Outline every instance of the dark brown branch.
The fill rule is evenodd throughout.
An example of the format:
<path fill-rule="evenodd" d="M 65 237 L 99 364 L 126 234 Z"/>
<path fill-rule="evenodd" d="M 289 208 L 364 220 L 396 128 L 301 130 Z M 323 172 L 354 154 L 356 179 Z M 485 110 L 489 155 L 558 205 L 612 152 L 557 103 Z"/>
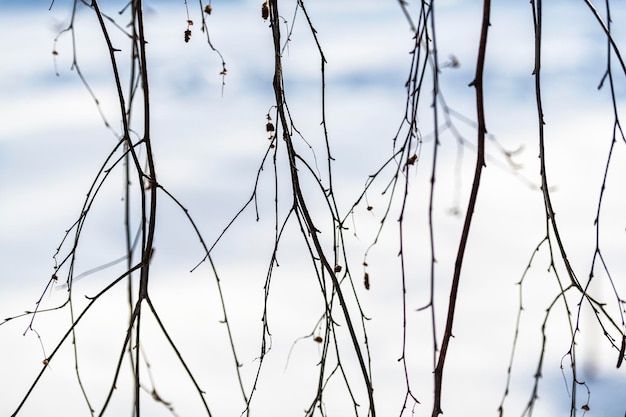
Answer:
<path fill-rule="evenodd" d="M 441 401 L 443 382 L 443 374 L 449 343 L 451 337 L 462 265 L 464 259 L 466 246 L 469 238 L 469 233 L 477 198 L 482 170 L 485 164 L 484 152 L 486 130 L 484 106 L 483 76 L 485 63 L 491 4 L 490 0 L 484 0 L 480 42 L 479 44 L 475 78 L 470 85 L 474 86 L 476 90 L 476 103 L 478 127 L 477 148 L 477 153 L 474 177 L 471 191 L 455 264 L 454 273 L 450 292 L 447 318 L 439 356 L 435 370 L 434 405 L 433 403 L 432 417 L 436 417 L 443 412 L 441 405 Z"/>
<path fill-rule="evenodd" d="M 270 0 L 270 6 L 271 24 L 274 46 L 275 69 L 273 83 L 277 109 L 289 160 L 289 165 L 294 201 L 302 215 L 307 232 L 311 239 L 318 259 L 331 278 L 334 290 L 337 294 L 339 301 L 359 364 L 368 394 L 369 402 L 369 412 L 372 417 L 376 417 L 372 384 L 363 355 L 345 299 L 334 269 L 327 258 L 318 236 L 319 231 L 315 225 L 309 213 L 306 201 L 301 190 L 296 158 L 296 153 L 289 133 L 290 127 L 287 120 L 283 87 L 282 60 L 279 21 L 278 0 Z"/>
<path fill-rule="evenodd" d="M 141 267 L 141 264 L 138 264 L 118 277 L 97 294 L 94 296 L 89 298 L 90 302 L 76 319 L 75 319 L 70 327 L 47 358 L 40 372 L 31 385 L 31 386 L 12 415 L 12 417 L 16 416 L 24 405 L 50 363 L 56 354 L 67 339 L 78 325 L 81 320 L 100 297 L 107 292 L 123 279 L 133 272 Z"/>

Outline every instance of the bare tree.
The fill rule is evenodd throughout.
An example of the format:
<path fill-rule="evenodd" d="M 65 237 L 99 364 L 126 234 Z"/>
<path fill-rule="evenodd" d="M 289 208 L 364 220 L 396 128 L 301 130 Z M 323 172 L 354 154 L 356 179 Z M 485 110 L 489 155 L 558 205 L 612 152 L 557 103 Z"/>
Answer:
<path fill-rule="evenodd" d="M 64 350 L 70 350 L 85 415 L 113 414 L 112 405 L 123 392 L 132 392 L 132 415 L 150 414 L 154 404 L 171 415 L 226 414 L 255 415 L 258 402 L 278 413 L 285 394 L 268 385 L 268 376 L 280 371 L 304 339 L 313 343 L 318 353 L 305 371 L 306 385 L 293 387 L 305 416 L 351 414 L 375 417 L 393 409 L 402 415 L 440 415 L 460 395 L 446 389 L 458 329 L 459 305 L 467 300 L 484 304 L 497 317 L 496 294 L 484 288 L 484 301 L 463 294 L 464 264 L 477 261 L 467 252 L 482 245 L 478 237 L 497 233 L 490 222 L 474 222 L 487 177 L 504 175 L 530 189 L 542 211 L 541 236 L 499 236 L 501 246 L 517 242 L 531 253 L 526 265 L 515 266 L 508 282 L 518 282 L 519 302 L 510 334 L 496 336 L 511 346 L 502 394 L 483 400 L 493 403 L 494 413 L 532 415 L 538 405 L 541 378 L 556 352 L 572 417 L 593 410 L 593 394 L 582 374 L 579 347 L 585 330 L 602 336 L 603 351 L 611 352 L 619 369 L 626 351 L 626 327 L 619 261 L 612 253 L 617 242 L 603 237 L 624 225 L 605 209 L 610 194 L 622 202 L 621 179 L 611 177 L 626 141 L 621 124 L 620 97 L 626 72 L 609 0 L 600 7 L 587 0 L 569 8 L 585 9 L 588 27 L 601 33 L 605 43 L 593 46 L 604 54 L 605 68 L 596 86 L 613 111 L 610 136 L 587 141 L 585 147 L 607 149 L 597 196 L 581 195 L 581 200 L 595 199 L 596 217 L 583 220 L 595 229 L 590 267 L 571 261 L 574 237 L 556 214 L 567 216 L 568 207 L 558 206 L 550 174 L 554 161 L 565 156 L 550 154 L 550 141 L 555 134 L 548 131 L 544 71 L 546 30 L 556 24 L 545 20 L 542 1 L 531 0 L 526 24 L 533 34 L 534 138 L 523 144 L 538 155 L 539 171 L 533 178 L 523 175 L 516 160 L 519 151 L 507 148 L 490 129 L 490 56 L 495 6 L 488 0 L 474 4 L 479 25 L 468 27 L 478 39 L 472 54 L 473 78 L 468 81 L 473 113 L 468 115 L 449 102 L 444 78 L 462 64 L 454 54 L 442 59 L 439 53 L 440 32 L 451 29 L 439 20 L 439 3 L 397 1 L 397 13 L 407 19 L 401 31 L 412 43 L 406 76 L 404 109 L 396 121 L 382 120 L 393 133 L 386 156 L 375 155 L 378 165 L 359 188 L 344 189 L 340 173 L 350 169 L 350 161 L 336 159 L 329 99 L 327 48 L 320 25 L 324 22 L 323 7 L 311 2 L 267 0 L 255 7 L 260 30 L 271 39 L 271 49 L 258 53 L 271 58 L 271 92 L 259 133 L 268 137 L 247 197 L 218 231 L 208 231 L 160 173 L 155 143 L 150 48 L 149 2 L 132 0 L 118 9 L 95 0 L 73 0 L 70 20 L 54 40 L 53 57 L 68 53 L 58 46 L 69 37 L 72 47 L 71 65 L 115 141 L 97 169 L 76 220 L 66 231 L 54 255 L 54 269 L 34 308 L 2 322 L 5 337 L 16 323 L 26 323 L 24 334 L 36 335 L 43 352 L 43 364 L 21 398 L 11 398 L 13 416 L 24 415 L 53 368 Z M 167 297 L 154 297 L 153 282 L 159 227 L 173 216 L 181 216 L 200 253 L 191 271 L 211 286 L 210 308 L 219 318 L 221 330 L 211 327 L 206 356 L 216 365 L 230 364 L 227 377 L 185 352 L 187 347 L 177 336 L 179 327 L 204 327 L 204 313 L 195 312 L 182 324 L 165 318 Z M 262 305 L 253 348 L 241 344 L 235 317 L 245 313 L 243 291 L 230 286 L 235 277 L 220 272 L 219 251 L 231 237 L 242 247 L 263 225 L 272 233 L 261 249 L 266 262 L 255 297 Z M 123 256 L 79 272 L 76 266 L 81 253 L 99 251 L 87 238 L 91 217 L 114 177 L 123 179 Z M 229 97 L 226 57 L 214 42 L 216 13 L 225 4 L 199 1 L 195 4 L 181 3 L 180 49 L 201 37 L 215 66 L 222 96 Z M 116 340 L 107 339 L 116 349 L 105 366 L 108 373 L 98 381 L 83 358 L 90 355 L 84 335 L 107 298 L 124 298 L 128 308 Z M 309 128 L 292 105 L 299 92 L 289 78 L 292 41 L 295 32 L 309 36 L 309 65 L 318 68 L 317 128 Z M 108 88 L 117 101 L 114 112 L 104 107 L 79 59 L 82 19 L 97 28 L 112 77 Z M 398 288 L 397 323 L 382 324 L 399 328 L 399 358 L 385 357 L 371 328 L 382 325 L 370 313 L 368 298 L 383 296 L 369 289 L 388 285 Z M 301 337 L 288 343 L 274 334 L 275 322 L 289 322 L 288 298 L 273 295 L 280 265 L 303 280 L 298 284 L 314 307 L 303 305 L 298 325 Z M 158 354 L 158 364 L 171 359 L 183 375 L 180 389 L 197 408 L 169 399 L 171 393 L 156 388 L 170 379 L 153 375 L 150 347 L 158 340 L 168 348 Z M 395 398 L 380 397 L 380 367 L 398 366 L 403 392 Z M 538 356 L 530 384 L 516 384 L 516 365 L 530 354 Z M 62 334 L 41 336 L 42 320 L 62 313 L 70 318 Z M 530 295 L 536 290 L 543 297 L 538 324 L 523 326 Z M 101 272 L 107 274 L 107 281 L 90 294 L 77 289 L 78 279 Z M 66 298 L 58 305 L 45 304 L 53 288 L 62 288 Z M 513 391 L 529 394 L 521 409 L 510 404 Z M 487 255 L 481 269 L 485 275 L 495 272 L 493 255 Z M 552 347 L 547 340 L 552 335 L 569 346 L 564 352 Z M 441 194 L 453 197 L 453 210 L 442 209 Z M 534 348 L 523 341 L 533 331 L 540 336 Z M 460 220 L 450 233 L 442 218 Z M 490 322 L 466 323 L 461 324 L 490 329 Z M 220 390 L 237 391 L 236 404 Z M 395 242 L 395 252 L 380 243 L 387 238 Z M 453 234 L 455 248 L 441 246 Z M 473 156 L 472 168 L 464 167 L 468 153 Z M 287 352 L 276 360 L 271 350 Z M 289 258 L 298 256 L 297 265 L 290 265 Z M 557 184 L 575 190 L 576 184 Z M 367 241 L 363 250 L 354 242 Z M 68 7 L 52 2 L 51 8 Z M 417 295 L 415 287 L 428 289 Z"/>

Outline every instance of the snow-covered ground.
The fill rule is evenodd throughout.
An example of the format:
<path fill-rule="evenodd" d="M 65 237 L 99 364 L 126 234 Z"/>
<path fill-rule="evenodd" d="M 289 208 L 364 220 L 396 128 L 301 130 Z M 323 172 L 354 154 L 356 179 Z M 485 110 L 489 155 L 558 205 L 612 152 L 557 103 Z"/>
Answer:
<path fill-rule="evenodd" d="M 53 271 L 55 250 L 77 217 L 92 179 L 117 141 L 102 119 L 120 131 L 107 51 L 93 14 L 81 6 L 76 21 L 77 61 L 100 104 L 99 109 L 72 67 L 72 34 L 53 39 L 69 22 L 72 2 L 57 0 L 49 11 L 49 2 L 0 0 L 0 318 L 32 310 Z M 271 31 L 260 15 L 260 2 L 215 0 L 208 20 L 212 42 L 223 55 L 228 73 L 222 87 L 221 60 L 208 46 L 199 29 L 199 5 L 189 4 L 193 33 L 189 44 L 182 40 L 188 16 L 183 2 L 147 1 L 146 18 L 152 103 L 152 133 L 160 181 L 187 207 L 208 242 L 213 242 L 252 193 L 255 177 L 268 144 L 265 117 L 273 104 Z M 446 416 L 495 415 L 504 391 L 519 302 L 519 282 L 533 250 L 545 235 L 542 193 L 527 184 L 539 185 L 537 118 L 535 109 L 532 10 L 527 1 L 493 5 L 485 80 L 488 129 L 521 166 L 513 173 L 503 160 L 494 141 L 488 141 L 488 158 L 464 267 L 454 333 L 446 366 L 443 410 Z M 392 141 L 403 116 L 412 35 L 397 1 L 320 1 L 306 3 L 325 54 L 327 117 L 339 211 L 345 215 L 369 177 L 392 153 Z M 562 236 L 580 280 L 587 282 L 596 241 L 594 219 L 613 127 L 613 112 L 607 87 L 597 90 L 606 68 L 606 42 L 587 5 L 558 0 L 545 5 L 543 67 L 548 173 Z M 208 264 L 189 274 L 204 254 L 183 213 L 163 195 L 155 245 L 151 297 L 206 394 L 213 416 L 236 415 L 244 411 L 214 281 Z M 253 415 L 298 415 L 313 401 L 320 350 L 310 338 L 294 342 L 313 331 L 324 306 L 297 225 L 292 220 L 278 253 L 280 265 L 271 284 L 269 317 L 272 342 L 252 405 Z M 370 291 L 360 284 L 362 255 L 372 241 L 384 212 L 383 179 L 369 195 L 372 212 L 359 205 L 346 236 L 357 291 L 366 316 L 378 415 L 399 415 L 406 386 L 401 366 L 402 317 L 395 204 L 379 243 L 369 254 Z M 249 208 L 214 250 L 214 260 L 221 279 L 246 390 L 252 386 L 258 363 L 265 277 L 274 239 L 273 167 L 267 161 L 259 185 L 259 223 Z M 429 189 L 432 120 L 425 103 L 420 127 L 424 141 L 417 169 L 412 172 L 410 210 L 405 222 L 409 242 L 407 291 L 408 315 L 407 359 L 412 391 L 420 401 L 414 415 L 430 415 L 432 390 L 432 344 L 429 313 L 415 311 L 428 302 L 429 258 L 426 202 Z M 474 128 L 455 118 L 456 125 L 467 140 L 459 172 L 457 139 L 447 130 L 442 133 L 436 201 L 438 320 L 442 321 L 462 220 L 449 209 L 465 207 L 473 162 Z M 0 414 L 10 416 L 68 325 L 69 311 L 36 316 L 34 327 L 42 338 L 26 330 L 30 318 L 15 319 L 0 326 Z M 436 6 L 440 60 L 455 56 L 461 67 L 441 69 L 441 91 L 450 107 L 470 119 L 475 119 L 472 81 L 481 15 L 481 1 L 441 1 Z M 77 329 L 77 344 L 83 381 L 98 411 L 112 379 L 128 316 L 124 285 L 102 298 Z M 530 396 L 541 345 L 541 321 L 558 289 L 544 245 L 525 280 L 521 335 L 504 415 L 520 415 Z M 315 150 L 321 171 L 325 164 L 320 107 L 320 64 L 315 43 L 300 12 L 284 58 L 287 101 L 296 126 Z M 621 416 L 626 410 L 624 369 L 615 369 L 618 352 L 610 347 L 592 317 L 584 314 L 577 361 L 591 392 L 589 416 Z M 91 211 L 79 249 L 75 276 L 124 255 L 122 170 L 112 172 Z M 89 415 L 74 373 L 72 344 L 60 350 L 19 416 Z M 146 316 L 144 347 L 159 395 L 181 416 L 199 415 L 202 404 L 151 317 Z M 618 140 L 609 174 L 601 223 L 601 247 L 618 291 L 624 295 L 625 144 Z M 569 415 L 567 357 L 570 340 L 564 308 L 556 306 L 547 325 L 547 352 L 535 416 Z M 76 309 L 123 271 L 123 263 L 75 281 Z M 108 414 L 130 414 L 130 365 L 126 362 Z M 620 314 L 605 273 L 597 269 L 593 289 L 616 318 Z M 626 7 L 615 2 L 613 14 L 616 44 L 626 46 Z M 42 307 L 57 306 L 66 296 L 61 283 L 44 295 Z M 339 341 L 350 378 L 359 381 L 347 339 Z M 327 398 L 329 408 L 347 394 L 337 376 Z M 624 75 L 613 56 L 618 103 L 624 104 Z M 145 395 L 145 415 L 170 415 L 168 410 Z M 291 25 L 296 2 L 284 4 L 282 15 Z M 281 216 L 290 208 L 286 192 L 280 204 Z M 587 403 L 585 388 L 579 389 L 578 408 Z M 364 413 L 367 398 L 354 385 Z M 121 8 L 105 6 L 112 17 Z M 431 91 L 427 89 L 422 102 L 429 103 Z M 330 409 L 345 416 L 353 410 Z"/>

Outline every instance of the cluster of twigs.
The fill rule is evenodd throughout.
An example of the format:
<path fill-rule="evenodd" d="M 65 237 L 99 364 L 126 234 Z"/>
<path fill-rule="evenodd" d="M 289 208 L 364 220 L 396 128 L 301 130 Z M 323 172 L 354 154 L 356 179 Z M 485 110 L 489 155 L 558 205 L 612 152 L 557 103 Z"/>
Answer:
<path fill-rule="evenodd" d="M 589 307 L 596 318 L 596 322 L 610 345 L 618 351 L 617 367 L 621 367 L 626 343 L 626 323 L 624 317 L 624 300 L 619 294 L 611 272 L 602 254 L 601 243 L 600 222 L 609 169 L 611 165 L 613 152 L 618 141 L 626 143 L 620 120 L 614 80 L 613 57 L 617 59 L 622 74 L 626 76 L 626 68 L 619 49 L 612 35 L 611 26 L 611 1 L 605 1 L 606 15 L 604 20 L 591 1 L 584 1 L 606 36 L 607 51 L 606 71 L 598 88 L 602 88 L 604 81 L 608 79 L 610 96 L 614 114 L 613 131 L 598 200 L 596 216 L 594 220 L 596 239 L 591 265 L 586 282 L 580 279 L 570 261 L 552 201 L 550 183 L 548 179 L 548 169 L 550 158 L 546 151 L 547 136 L 544 129 L 545 125 L 541 73 L 542 75 L 543 18 L 542 11 L 543 5 L 541 0 L 531 0 L 535 43 L 534 54 L 534 72 L 541 188 L 544 203 L 545 221 L 545 235 L 536 246 L 519 283 L 520 289 L 520 301 L 515 334 L 505 393 L 499 408 L 502 416 L 504 403 L 508 394 L 512 367 L 518 341 L 520 321 L 523 309 L 522 288 L 527 274 L 531 268 L 535 256 L 543 247 L 549 253 L 549 269 L 556 280 L 559 290 L 547 308 L 541 328 L 542 341 L 530 397 L 523 412 L 524 416 L 532 414 L 539 397 L 539 384 L 543 371 L 547 346 L 547 323 L 556 306 L 562 304 L 566 313 L 564 328 L 567 328 L 570 336 L 570 346 L 561 359 L 561 369 L 566 362 L 569 369 L 570 415 L 575 416 L 580 408 L 584 412 L 590 410 L 591 393 L 586 383 L 580 376 L 580 363 L 577 359 L 577 342 L 581 333 L 581 315 L 585 307 Z M 613 290 L 615 309 L 609 307 L 606 301 L 595 298 L 589 290 L 595 275 L 598 260 L 610 286 Z M 581 404 L 577 394 L 581 386 L 586 393 Z"/>
<path fill-rule="evenodd" d="M 146 312 L 152 315 L 165 338 L 196 389 L 206 412 L 210 414 L 205 395 L 162 321 L 149 293 L 150 269 L 157 216 L 157 201 L 159 196 L 170 198 L 185 214 L 197 234 L 209 262 L 213 266 L 208 247 L 186 208 L 158 181 L 151 138 L 151 104 L 143 0 L 132 0 L 118 13 L 129 20 L 123 27 L 113 18 L 102 11 L 98 1 L 74 0 L 70 24 L 58 36 L 70 32 L 72 39 L 74 59 L 72 66 L 93 98 L 106 126 L 112 131 L 117 140 L 102 164 L 88 192 L 79 217 L 67 231 L 55 254 L 55 270 L 37 304 L 37 308 L 24 314 L 31 317 L 27 331 L 36 332 L 34 325 L 36 315 L 65 308 L 70 310 L 71 322 L 66 332 L 45 359 L 41 370 L 13 413 L 18 415 L 60 349 L 70 341 L 74 347 L 76 376 L 86 404 L 91 415 L 104 415 L 114 395 L 123 364 L 128 360 L 133 370 L 133 413 L 137 416 L 141 415 L 141 390 L 147 391 L 153 399 L 175 414 L 173 406 L 161 398 L 155 388 L 141 378 L 141 368 L 150 364 L 142 357 L 142 313 Z M 91 270 L 87 274 L 109 267 L 120 262 L 126 262 L 126 271 L 111 281 L 95 295 L 88 297 L 89 303 L 79 312 L 75 312 L 74 282 L 85 274 L 75 275 L 74 267 L 85 224 L 93 205 L 100 196 L 99 192 L 112 173 L 123 171 L 125 179 L 124 197 L 125 205 L 124 223 L 125 227 L 126 254 L 121 258 Z M 128 324 L 108 392 L 101 406 L 97 410 L 82 381 L 82 369 L 79 365 L 77 335 L 81 322 L 100 298 L 122 283 L 126 281 L 129 307 Z M 118 115 L 122 127 L 119 133 L 110 125 L 100 108 L 99 102 L 81 69 L 76 56 L 76 19 L 79 8 L 87 8 L 96 18 L 106 45 L 118 100 Z M 67 293 L 66 301 L 57 307 L 40 311 L 39 306 L 46 292 L 63 277 Z M 223 322 L 227 327 L 235 365 L 238 362 L 217 274 L 213 268 L 224 315 Z M 127 55 L 128 74 L 122 71 L 118 54 L 123 48 L 131 52 Z M 133 216 L 135 204 L 139 205 L 139 217 Z M 122 33 L 122 40 L 111 32 Z M 212 49 L 216 51 L 207 35 L 207 41 Z M 52 55 L 58 55 L 56 45 Z M 239 368 L 235 367 L 240 382 Z M 202 29 L 207 31 L 204 19 Z M 124 39 L 127 44 L 119 45 Z"/>
<path fill-rule="evenodd" d="M 267 116 L 267 131 L 271 139 L 261 161 L 251 196 L 212 244 L 207 243 L 187 208 L 158 180 L 151 137 L 151 104 L 143 0 L 132 0 L 119 13 L 128 20 L 124 26 L 101 10 L 98 0 L 74 0 L 70 24 L 63 32 L 76 37 L 75 21 L 78 7 L 87 9 L 96 17 L 106 45 L 118 100 L 119 132 L 103 119 L 117 141 L 103 162 L 87 194 L 78 219 L 67 231 L 57 250 L 55 270 L 43 293 L 63 278 L 67 291 L 66 301 L 54 309 L 26 312 L 30 319 L 27 331 L 37 332 L 34 323 L 37 316 L 50 310 L 69 309 L 72 321 L 51 353 L 47 354 L 40 372 L 12 415 L 17 416 L 59 351 L 70 341 L 74 346 L 76 376 L 90 415 L 103 415 L 110 403 L 124 363 L 132 364 L 134 416 L 142 414 L 142 389 L 176 416 L 175 407 L 161 398 L 151 382 L 142 380 L 142 367 L 150 367 L 141 352 L 143 313 L 151 314 L 193 385 L 207 415 L 212 415 L 205 393 L 168 331 L 150 297 L 151 262 L 160 198 L 170 199 L 183 213 L 200 241 L 204 256 L 199 265 L 207 262 L 214 276 L 243 403 L 242 414 L 250 415 L 271 343 L 269 300 L 279 247 L 288 224 L 296 222 L 323 305 L 312 337 L 321 347 L 314 392 L 305 410 L 306 416 L 327 415 L 325 399 L 330 380 L 341 380 L 355 415 L 376 416 L 373 376 L 365 313 L 354 284 L 344 234 L 347 221 L 377 182 L 388 180 L 387 206 L 371 248 L 375 246 L 395 203 L 398 207 L 398 234 L 403 326 L 401 362 L 406 389 L 400 415 L 415 408 L 426 393 L 416 393 L 411 382 L 415 379 L 408 361 L 407 335 L 409 309 L 406 294 L 407 283 L 411 278 L 405 267 L 410 251 L 406 218 L 415 215 L 409 211 L 410 171 L 420 163 L 426 153 L 420 126 L 422 102 L 427 99 L 433 127 L 428 202 L 429 263 L 428 267 L 429 301 L 418 310 L 430 313 L 433 381 L 432 417 L 443 414 L 444 371 L 451 340 L 466 248 L 472 244 L 470 232 L 487 157 L 486 140 L 485 82 L 491 9 L 491 1 L 483 0 L 474 76 L 470 84 L 475 93 L 475 166 L 457 250 L 449 292 L 445 299 L 437 298 L 435 199 L 442 130 L 450 130 L 460 139 L 453 117 L 462 118 L 445 102 L 440 83 L 441 68 L 458 65 L 455 60 L 442 65 L 437 50 L 436 2 L 399 2 L 414 38 L 406 90 L 406 108 L 392 145 L 391 155 L 369 179 L 347 212 L 343 212 L 335 198 L 333 158 L 326 119 L 326 57 L 313 20 L 303 0 L 296 0 L 291 27 L 281 15 L 283 4 L 277 0 L 262 1 L 260 15 L 268 23 L 273 45 L 273 102 Z M 562 303 L 566 312 L 566 323 L 571 339 L 570 348 L 562 357 L 570 372 L 571 416 L 580 408 L 589 410 L 589 394 L 581 406 L 576 393 L 585 384 L 579 376 L 576 349 L 582 306 L 590 307 L 609 343 L 619 352 L 617 367 L 622 363 L 626 342 L 623 304 L 602 251 L 600 224 L 605 187 L 615 147 L 626 140 L 621 124 L 616 96 L 614 58 L 624 76 L 626 68 L 611 29 L 610 1 L 606 0 L 606 18 L 602 17 L 590 1 L 584 1 L 605 33 L 607 41 L 607 69 L 600 86 L 608 85 L 614 112 L 614 127 L 595 219 L 596 242 L 588 281 L 582 281 L 571 265 L 552 202 L 547 172 L 550 156 L 546 153 L 541 79 L 542 37 L 542 1 L 531 1 L 535 39 L 535 63 L 534 68 L 540 172 L 540 188 L 545 211 L 545 234 L 536 247 L 520 282 L 520 304 L 504 396 L 498 409 L 503 416 L 518 344 L 523 307 L 522 288 L 536 254 L 543 249 L 549 251 L 549 269 L 557 281 L 559 290 L 546 310 L 542 331 L 543 340 L 531 395 L 523 415 L 531 415 L 536 404 L 547 345 L 546 323 L 556 304 Z M 273 250 L 265 276 L 261 338 L 256 371 L 251 382 L 242 376 L 221 282 L 212 259 L 212 251 L 244 211 L 257 202 L 257 188 L 263 168 L 270 160 L 273 165 L 275 214 Z M 112 173 L 122 171 L 125 177 L 125 256 L 114 262 L 126 262 L 126 269 L 92 297 L 81 311 L 75 311 L 74 268 L 85 222 L 101 189 Z M 128 323 L 105 400 L 98 408 L 83 385 L 77 350 L 77 335 L 81 322 L 103 295 L 123 282 L 127 283 Z M 322 175 L 317 166 L 317 153 L 302 134 L 290 112 L 283 64 L 284 54 L 297 14 L 301 14 L 316 46 L 321 77 L 321 127 L 325 168 Z M 605 302 L 592 296 L 589 291 L 598 263 L 610 281 L 618 309 L 618 318 L 610 312 Z M 210 49 L 220 56 L 223 80 L 227 73 L 224 59 L 211 41 L 206 21 L 214 7 L 199 0 L 200 23 Z M 278 185 L 285 174 L 290 187 L 288 212 L 280 214 Z M 114 30 L 129 46 L 127 75 L 121 70 L 118 38 L 111 35 Z M 81 69 L 74 50 L 73 67 L 100 109 L 98 101 Z M 191 40 L 193 21 L 187 9 L 187 27 L 183 34 L 185 43 Z M 344 364 L 348 357 L 358 362 L 358 376 Z M 513 152 L 496 147 L 506 164 Z M 445 311 L 445 326 L 440 330 L 437 318 L 440 312 Z M 311 205 L 322 200 L 325 210 L 313 212 Z M 369 289 L 366 252 L 364 286 Z M 286 173 L 279 169 L 282 163 L 288 167 Z M 133 216 L 135 203 L 140 216 Z M 350 340 L 348 349 L 340 340 Z M 321 238 L 321 231 L 332 238 Z"/>

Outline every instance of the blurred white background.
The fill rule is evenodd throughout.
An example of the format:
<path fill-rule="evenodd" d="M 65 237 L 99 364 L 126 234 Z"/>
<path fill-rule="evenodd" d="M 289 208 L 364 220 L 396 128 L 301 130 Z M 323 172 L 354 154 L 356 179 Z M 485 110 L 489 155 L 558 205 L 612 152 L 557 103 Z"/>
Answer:
<path fill-rule="evenodd" d="M 97 106 L 72 68 L 72 38 L 68 32 L 52 42 L 70 20 L 72 1 L 33 1 L 1 0 L 0 5 L 0 165 L 0 319 L 33 309 L 54 269 L 53 256 L 66 231 L 77 220 L 86 193 L 116 139 L 105 126 Z M 260 17 L 260 2 L 215 0 L 208 21 L 212 41 L 224 57 L 228 73 L 222 88 L 221 59 L 209 49 L 199 29 L 199 7 L 190 3 L 190 16 L 196 23 L 190 43 L 182 41 L 187 18 L 184 2 L 146 1 L 149 73 L 152 91 L 153 139 L 160 182 L 185 205 L 211 244 L 253 192 L 255 177 L 268 144 L 264 118 L 273 104 L 273 58 L 270 28 Z M 514 172 L 503 162 L 495 142 L 488 141 L 488 158 L 464 267 L 454 333 L 445 374 L 444 415 L 496 415 L 504 390 L 519 303 L 519 281 L 534 249 L 546 234 L 541 192 L 527 184 L 539 184 L 537 121 L 534 99 L 532 10 L 527 1 L 493 4 L 485 80 L 488 130 L 521 167 Z M 397 1 L 321 1 L 306 3 L 328 62 L 326 69 L 327 116 L 339 210 L 346 215 L 368 178 L 393 154 L 392 140 L 403 117 L 412 35 Z M 596 241 L 594 220 L 613 127 L 613 113 L 608 88 L 596 89 L 606 69 L 606 40 L 585 4 L 559 1 L 545 5 L 543 82 L 549 179 L 563 239 L 580 280 L 587 282 Z M 206 394 L 213 415 L 238 415 L 243 409 L 213 276 L 207 264 L 190 273 L 203 256 L 202 248 L 182 212 L 162 195 L 153 264 L 152 299 Z M 252 405 L 253 415 L 298 415 L 310 404 L 315 392 L 319 346 L 310 339 L 296 340 L 313 332 L 324 306 L 296 222 L 292 221 L 283 238 L 269 301 L 272 342 Z M 402 317 L 395 204 L 379 243 L 368 255 L 371 290 L 361 286 L 363 254 L 373 240 L 384 212 L 383 178 L 368 195 L 373 211 L 359 205 L 346 236 L 357 291 L 366 316 L 378 415 L 400 415 L 405 388 L 401 363 Z M 272 160 L 266 162 L 258 188 L 260 222 L 250 207 L 216 247 L 214 257 L 222 284 L 247 391 L 253 385 L 260 348 L 263 287 L 274 240 Z M 425 90 L 421 131 L 424 141 L 417 170 L 412 171 L 408 246 L 408 360 L 412 391 L 422 403 L 414 408 L 415 415 L 430 415 L 432 391 L 432 344 L 429 313 L 415 311 L 428 302 L 429 260 L 426 211 L 432 146 L 431 90 Z M 454 121 L 465 139 L 460 170 L 457 140 L 449 130 L 443 131 L 436 198 L 438 320 L 443 320 L 462 219 L 450 211 L 465 208 L 474 160 L 475 130 L 461 120 Z M 34 332 L 24 334 L 30 318 L 18 318 L 0 326 L 0 414 L 10 416 L 42 366 L 42 344 L 48 355 L 70 324 L 68 310 L 36 316 Z M 481 1 L 440 1 L 437 6 L 439 56 L 442 62 L 455 55 L 461 67 L 441 69 L 441 91 L 450 107 L 470 119 L 475 119 L 472 81 L 480 26 Z M 76 331 L 82 377 L 98 411 L 110 385 L 126 328 L 128 310 L 124 284 L 100 300 Z M 520 415 L 530 397 L 541 346 L 541 325 L 546 309 L 559 291 L 543 246 L 525 280 L 520 340 L 504 415 Z M 299 13 L 285 57 L 286 96 L 297 127 L 315 149 L 322 172 L 324 164 L 319 56 L 303 15 Z M 89 214 L 78 253 L 75 275 L 124 256 L 123 177 L 120 169 L 112 173 Z M 594 319 L 586 314 L 582 321 L 578 361 L 592 393 L 587 416 L 623 415 L 624 371 L 615 369 L 618 351 L 611 349 Z M 120 131 L 108 53 L 92 13 L 80 6 L 76 21 L 76 58 L 113 130 Z M 73 348 L 69 342 L 58 354 L 19 416 L 89 415 L 74 373 Z M 202 404 L 153 320 L 146 314 L 144 347 L 159 395 L 181 416 L 199 415 Z M 626 200 L 623 194 L 626 171 L 624 142 L 615 147 L 602 214 L 601 246 L 616 287 L 623 294 Z M 557 306 L 547 323 L 548 345 L 535 416 L 568 415 L 568 374 L 560 364 L 570 345 L 565 311 Z M 93 296 L 123 271 L 123 263 L 76 281 L 75 295 Z M 131 414 L 130 365 L 126 362 L 108 415 Z M 593 289 L 616 318 L 620 314 L 605 273 L 597 269 Z M 343 414 L 352 413 L 339 377 L 326 400 Z M 615 1 L 613 12 L 616 43 L 624 47 L 626 8 Z M 67 296 L 60 283 L 43 297 L 42 307 L 58 306 Z M 146 415 L 172 415 L 145 395 Z M 616 66 L 617 100 L 624 106 L 624 73 Z M 291 24 L 295 2 L 284 2 L 282 15 Z M 355 381 L 359 376 L 352 357 L 342 358 Z M 291 204 L 285 193 L 279 209 L 283 217 Z M 586 391 L 582 387 L 578 407 L 586 403 Z M 106 5 L 113 17 L 122 6 Z M 356 388 L 364 411 L 367 399 Z M 76 309 L 87 303 L 77 296 Z"/>

